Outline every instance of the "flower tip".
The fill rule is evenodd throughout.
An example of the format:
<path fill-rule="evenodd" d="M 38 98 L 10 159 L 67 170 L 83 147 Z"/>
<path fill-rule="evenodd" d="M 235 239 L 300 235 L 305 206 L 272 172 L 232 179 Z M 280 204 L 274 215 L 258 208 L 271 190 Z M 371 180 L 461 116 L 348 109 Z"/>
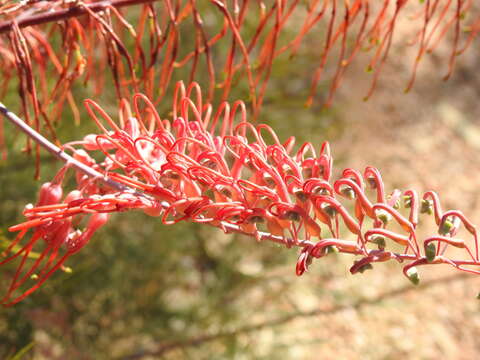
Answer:
<path fill-rule="evenodd" d="M 454 223 L 447 219 L 439 226 L 438 233 L 441 235 L 445 236 L 451 232 L 454 227 Z"/>
<path fill-rule="evenodd" d="M 375 244 L 376 244 L 379 250 L 384 250 L 386 247 L 386 241 L 385 237 L 379 235 L 371 238 L 370 241 Z"/>
<path fill-rule="evenodd" d="M 436 255 L 436 247 L 434 243 L 429 243 L 425 248 L 425 255 L 428 262 L 432 262 L 435 259 Z"/>
<path fill-rule="evenodd" d="M 327 254 L 335 254 L 340 252 L 339 248 L 333 245 L 329 245 L 331 246 L 327 246 L 325 252 Z"/>
<path fill-rule="evenodd" d="M 408 278 L 412 283 L 412 284 L 417 285 L 420 283 L 420 279 L 417 268 L 415 267 L 411 267 L 406 271 L 406 275 Z"/>
<path fill-rule="evenodd" d="M 358 268 L 357 272 L 362 273 L 366 272 L 365 271 L 373 269 L 373 267 L 371 263 L 366 263 L 368 264 L 365 264 Z"/>

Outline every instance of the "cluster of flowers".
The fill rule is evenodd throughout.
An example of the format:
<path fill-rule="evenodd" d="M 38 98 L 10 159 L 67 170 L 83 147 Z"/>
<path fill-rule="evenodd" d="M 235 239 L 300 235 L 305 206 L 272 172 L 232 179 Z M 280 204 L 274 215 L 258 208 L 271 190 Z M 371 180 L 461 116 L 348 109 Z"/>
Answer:
<path fill-rule="evenodd" d="M 245 105 L 240 101 L 230 104 L 224 101 L 215 113 L 210 104 L 204 104 L 199 86 L 194 83 L 187 88 L 180 82 L 176 88 L 171 121 L 162 119 L 146 96 L 137 93 L 133 100 L 133 110 L 125 100 L 121 103 L 118 124 L 93 101 L 85 100 L 86 109 L 102 132 L 63 146 L 76 160 L 100 175 L 92 178 L 68 162 L 51 181 L 43 185 L 36 205 L 27 205 L 24 211 L 27 221 L 9 229 L 19 234 L 6 251 L 0 265 L 19 258 L 20 262 L 3 304 L 10 305 L 18 302 L 34 291 L 72 255 L 88 243 L 94 232 L 106 222 L 110 213 L 137 209 L 168 224 L 186 221 L 209 224 L 227 232 L 235 232 L 301 249 L 296 268 L 297 275 L 303 274 L 312 260 L 336 251 L 360 256 L 350 269 L 353 274 L 372 267 L 372 263 L 394 259 L 405 263 L 404 273 L 414 284 L 420 281 L 415 266 L 445 263 L 470 273 L 480 273 L 474 266 L 480 265 L 476 227 L 459 211 L 442 211 L 438 197 L 433 191 L 420 196 L 413 190 L 395 190 L 387 196 L 379 170 L 368 166 L 363 173 L 353 169 L 345 169 L 338 180 L 332 181 L 332 159 L 328 143 L 323 143 L 318 152 L 311 143 L 304 143 L 295 152 L 295 138 L 291 137 L 282 143 L 273 130 L 266 124 L 255 125 L 247 122 Z M 416 231 L 421 213 L 433 216 L 439 233 L 420 242 Z M 76 189 L 63 196 L 62 183 L 67 169 L 74 169 L 76 180 Z M 465 256 L 453 260 L 445 251 L 451 247 L 463 249 Z M 42 247 L 40 256 L 25 270 L 31 250 Z M 467 242 L 456 237 L 462 226 L 474 240 Z M 33 285 L 16 298 L 12 296 L 23 284 L 33 281 Z M 104 155 L 103 161 L 95 161 L 99 153 Z"/>

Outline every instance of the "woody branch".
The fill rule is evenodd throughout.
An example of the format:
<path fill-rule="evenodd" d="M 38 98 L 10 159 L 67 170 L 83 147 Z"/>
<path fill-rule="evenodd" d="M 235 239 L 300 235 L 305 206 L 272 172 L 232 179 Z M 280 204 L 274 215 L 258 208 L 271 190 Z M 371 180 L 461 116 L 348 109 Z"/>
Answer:
<path fill-rule="evenodd" d="M 70 18 L 88 14 L 88 11 L 95 12 L 102 12 L 110 7 L 121 8 L 136 5 L 152 3 L 159 0 L 113 0 L 111 1 L 103 1 L 92 3 L 84 3 L 80 1 L 72 3 L 68 8 L 56 10 L 52 12 L 47 12 L 33 15 L 17 20 L 11 20 L 0 23 L 0 34 L 6 33 L 12 30 L 14 22 L 16 21 L 19 28 L 22 28 L 30 26 L 39 25 L 51 22 L 66 20 Z"/>

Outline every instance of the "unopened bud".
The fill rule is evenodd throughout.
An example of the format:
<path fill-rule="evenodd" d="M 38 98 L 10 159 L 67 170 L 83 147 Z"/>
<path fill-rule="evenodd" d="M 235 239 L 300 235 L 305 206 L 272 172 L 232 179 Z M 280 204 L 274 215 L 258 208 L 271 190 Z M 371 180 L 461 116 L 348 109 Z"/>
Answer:
<path fill-rule="evenodd" d="M 69 192 L 65 198 L 63 202 L 68 204 L 69 203 L 72 201 L 74 201 L 82 198 L 82 193 L 78 190 L 74 190 L 70 192 Z"/>
<path fill-rule="evenodd" d="M 97 135 L 93 134 L 88 134 L 90 135 L 86 135 L 83 139 L 83 146 L 86 150 L 91 151 L 99 150 L 98 149 L 98 145 L 96 141 L 97 137 Z"/>
<path fill-rule="evenodd" d="M 39 199 L 37 205 L 38 206 L 50 205 L 59 203 L 63 195 L 63 191 L 60 184 L 56 184 L 49 182 L 42 184 L 39 195 Z"/>

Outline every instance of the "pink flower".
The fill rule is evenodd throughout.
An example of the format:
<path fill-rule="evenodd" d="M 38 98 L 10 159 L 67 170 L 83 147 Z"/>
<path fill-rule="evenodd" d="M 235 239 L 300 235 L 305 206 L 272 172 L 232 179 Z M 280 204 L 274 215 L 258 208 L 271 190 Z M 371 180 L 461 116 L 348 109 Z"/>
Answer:
<path fill-rule="evenodd" d="M 151 216 L 159 217 L 165 225 L 188 221 L 211 225 L 227 232 L 239 232 L 253 237 L 259 241 L 268 240 L 302 248 L 295 271 L 299 276 L 306 271 L 313 258 L 320 258 L 334 251 L 360 256 L 351 269 L 352 274 L 371 268 L 372 263 L 394 259 L 405 263 L 405 275 L 417 282 L 418 272 L 412 279 L 413 267 L 428 264 L 447 263 L 463 271 L 479 274 L 469 265 L 480 265 L 476 227 L 459 211 L 442 212 L 438 198 L 433 192 L 424 193 L 422 203 L 416 192 L 395 190 L 388 197 L 379 170 L 368 166 L 363 173 L 346 168 L 338 181 L 331 180 L 333 162 L 328 143 L 323 143 L 317 153 L 312 143 L 303 144 L 296 153 L 293 149 L 294 137 L 283 143 L 268 125 L 256 125 L 246 122 L 245 107 L 238 101 L 233 107 L 223 102 L 215 115 L 208 103 L 203 106 L 198 85 L 193 84 L 187 89 L 179 82 L 173 109 L 173 120 L 161 119 L 151 102 L 140 94 L 133 99 L 138 118 L 130 117 L 117 124 L 94 101 L 86 100 L 86 107 L 102 133 L 89 135 L 80 141 L 63 145 L 80 161 L 102 174 L 104 178 L 90 178 L 76 168 L 77 187 L 63 199 L 62 179 L 69 166 L 63 167 L 53 181 L 42 186 L 38 206 L 27 206 L 24 212 L 26 221 L 9 229 L 19 233 L 6 252 L 9 256 L 0 263 L 21 259 L 10 288 L 2 302 L 8 305 L 18 302 L 34 291 L 70 257 L 88 243 L 97 229 L 105 224 L 109 213 L 138 209 Z M 421 246 L 416 233 L 419 215 L 433 213 L 440 235 L 427 238 Z M 43 240 L 43 250 L 40 257 L 26 270 L 27 259 L 34 246 L 40 246 Z M 466 260 L 449 258 L 447 249 L 452 246 L 464 250 Z M 454 238 L 462 225 L 473 236 L 470 242 Z M 32 278 L 34 284 L 18 296 L 12 294 Z M 76 226 L 82 217 L 89 217 L 87 228 L 81 232 Z M 403 245 L 402 253 L 387 250 L 391 242 Z M 114 189 L 99 185 L 106 179 L 121 184 Z M 196 103 L 184 94 L 191 94 L 193 87 L 199 91 Z M 94 161 L 99 152 L 105 157 L 99 162 Z M 405 200 L 404 210 L 399 209 L 402 196 Z M 18 251 L 12 251 L 20 242 L 25 242 Z M 140 99 L 146 106 L 142 112 L 139 108 Z M 240 112 L 240 122 L 236 122 L 236 112 Z M 266 140 L 265 133 L 272 139 L 271 144 Z"/>

